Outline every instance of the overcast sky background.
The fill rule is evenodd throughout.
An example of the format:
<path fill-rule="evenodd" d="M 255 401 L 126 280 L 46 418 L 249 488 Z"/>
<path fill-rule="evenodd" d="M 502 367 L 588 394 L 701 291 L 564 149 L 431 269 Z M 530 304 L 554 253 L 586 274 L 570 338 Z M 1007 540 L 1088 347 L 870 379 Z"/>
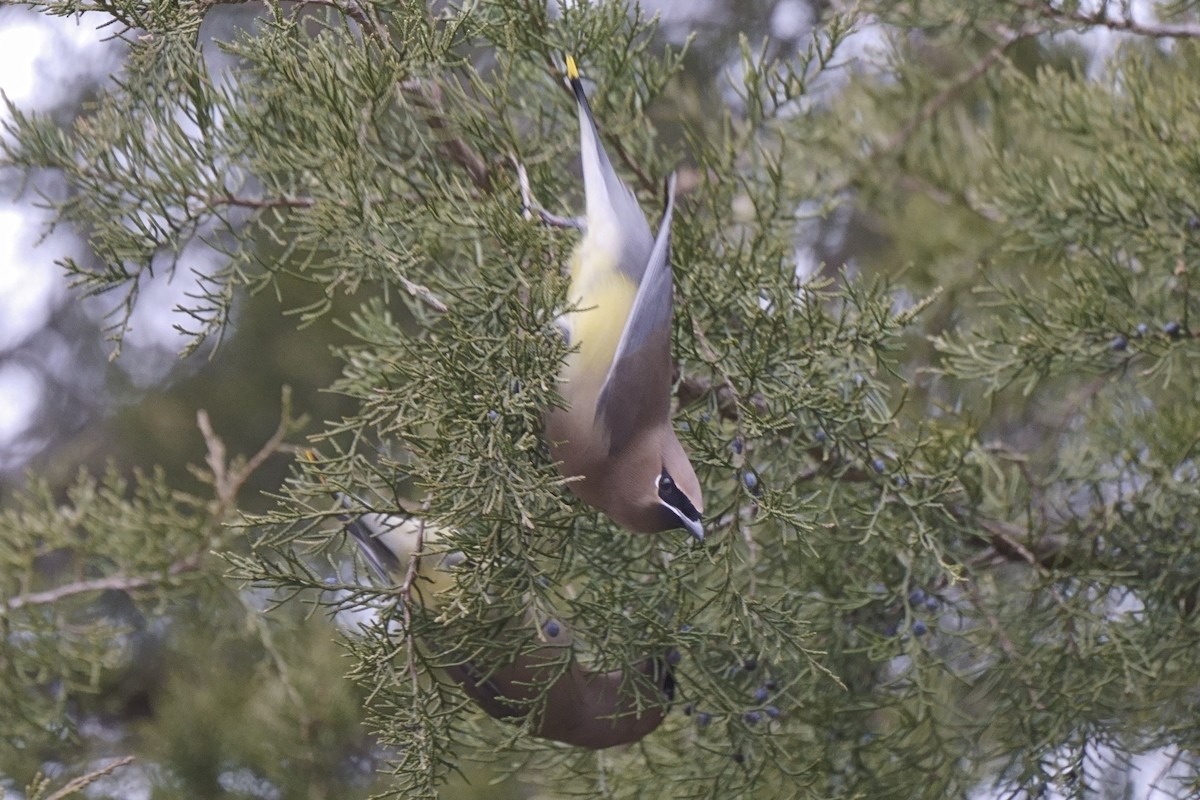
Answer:
<path fill-rule="evenodd" d="M 38 207 L 37 192 L 5 175 L 0 190 L 0 473 L 13 473 L 55 440 L 31 434 L 31 427 L 51 392 L 69 382 L 79 356 L 65 342 L 28 348 L 31 338 L 43 330 L 53 314 L 71 299 L 65 277 L 55 262 L 68 257 L 85 260 L 87 244 L 65 227 L 49 231 L 49 215 Z M 0 7 L 0 92 L 24 113 L 47 112 L 78 100 L 79 91 L 119 70 L 125 44 L 110 37 L 115 28 L 101 28 L 105 18 L 95 13 L 78 18 L 48 17 L 12 7 Z M 214 254 L 191 249 L 176 276 L 158 275 L 142 282 L 140 301 L 134 314 L 122 357 L 109 369 L 119 369 L 127 384 L 144 390 L 160 383 L 179 365 L 176 355 L 186 341 L 173 329 L 177 319 L 173 310 L 195 284 L 189 269 L 211 270 Z M 82 307 L 99 331 L 115 300 L 109 296 L 86 301 Z M 50 362 L 33 368 L 24 347 Z M 0 108 L 0 123 L 12 120 L 6 105 Z M 111 343 L 103 344 L 105 352 L 111 352 Z"/>

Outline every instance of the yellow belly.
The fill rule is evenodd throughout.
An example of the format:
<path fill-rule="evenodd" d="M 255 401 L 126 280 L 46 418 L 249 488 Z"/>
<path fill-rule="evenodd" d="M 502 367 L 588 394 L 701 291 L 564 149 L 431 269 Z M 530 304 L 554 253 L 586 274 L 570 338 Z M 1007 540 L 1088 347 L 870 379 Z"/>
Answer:
<path fill-rule="evenodd" d="M 616 268 L 616 254 L 607 248 L 593 243 L 594 232 L 590 232 L 573 256 L 571 267 L 570 301 L 578 310 L 565 315 L 564 320 L 571 346 L 579 348 L 569 356 L 562 377 L 564 397 L 575 407 L 578 400 L 581 405 L 593 405 L 607 375 L 637 293 L 637 285 Z"/>

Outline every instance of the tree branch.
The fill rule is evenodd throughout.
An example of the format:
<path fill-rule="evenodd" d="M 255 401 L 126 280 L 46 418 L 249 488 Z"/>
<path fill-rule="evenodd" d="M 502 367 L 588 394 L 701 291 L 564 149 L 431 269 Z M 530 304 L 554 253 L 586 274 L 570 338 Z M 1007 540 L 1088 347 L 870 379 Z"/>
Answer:
<path fill-rule="evenodd" d="M 1060 22 L 1093 27 L 1100 26 L 1114 31 L 1154 38 L 1200 38 L 1200 25 L 1193 23 L 1168 24 L 1164 23 L 1140 23 L 1133 19 L 1131 8 L 1126 7 L 1122 16 L 1118 17 L 1109 16 L 1109 3 L 1105 0 L 1096 11 L 1089 13 L 1079 10 L 1068 12 L 1048 2 L 1036 2 L 1032 0 L 1009 0 L 1014 6 L 1036 13 L 1042 18 Z"/>
<path fill-rule="evenodd" d="M 492 189 L 490 170 L 485 160 L 458 134 L 450 134 L 441 141 L 441 147 L 450 159 L 465 169 L 472 182 L 481 190 L 490 193 Z M 413 97 L 416 105 L 424 109 L 426 122 L 432 130 L 445 134 L 451 126 L 441 108 L 441 91 L 435 82 L 425 80 L 412 79 L 401 83 L 398 90 Z M 355 21 L 363 32 L 375 35 L 384 45 L 390 45 L 391 41 L 386 27 L 361 5 L 350 0 L 299 0 L 297 7 L 302 9 L 308 6 L 328 7 L 342 13 Z M 212 6 L 230 2 L 237 3 L 248 2 L 252 0 L 205 0 L 204 5 Z"/>
<path fill-rule="evenodd" d="M 433 131 L 445 134 L 451 127 L 441 106 L 442 96 L 441 89 L 435 82 L 421 79 L 410 79 L 399 84 L 398 90 L 409 97 L 416 106 L 423 109 L 426 122 Z M 464 168 L 474 185 L 483 191 L 489 193 L 493 190 L 489 167 L 483 158 L 477 153 L 459 135 L 451 135 L 441 140 L 440 146 L 450 159 Z"/>
<path fill-rule="evenodd" d="M 902 148 L 918 130 L 943 108 L 961 91 L 984 74 L 1005 57 L 1009 50 L 1019 42 L 1044 32 L 1044 26 L 1029 23 L 1014 31 L 1009 31 L 989 50 L 978 60 L 967 69 L 956 76 L 940 91 L 924 103 L 918 111 L 896 134 L 873 154 L 878 157 L 890 154 Z"/>
<path fill-rule="evenodd" d="M 201 408 L 197 413 L 197 423 L 205 441 L 207 450 L 206 461 L 213 473 L 213 483 L 223 510 L 236 507 L 236 496 L 247 479 L 269 457 L 279 450 L 291 428 L 290 399 L 290 387 L 285 386 L 282 391 L 280 421 L 275 431 L 259 450 L 240 467 L 231 468 L 225 458 L 226 451 L 223 441 L 216 435 L 206 411 Z"/>
<path fill-rule="evenodd" d="M 197 422 L 207 447 L 206 460 L 213 475 L 213 484 L 218 504 L 212 515 L 218 525 L 229 510 L 236 507 L 236 496 L 250 475 L 282 447 L 286 436 L 293 426 L 290 411 L 290 391 L 286 386 L 283 392 L 281 418 L 277 429 L 258 451 L 241 466 L 231 466 L 226 460 L 226 449 L 222 440 L 216 435 L 206 411 L 202 409 L 197 412 Z M 120 573 L 104 577 L 73 582 L 40 592 L 21 594 L 4 601 L 2 608 L 11 611 L 30 606 L 46 605 L 77 595 L 111 590 L 132 591 L 154 587 L 180 575 L 198 570 L 201 560 L 209 545 L 207 540 L 200 549 L 174 562 L 163 571 L 148 575 L 126 575 Z"/>
<path fill-rule="evenodd" d="M 123 591 L 134 591 L 152 587 L 167 582 L 170 578 L 198 570 L 202 553 L 193 553 L 187 557 L 179 560 L 170 565 L 167 570 L 156 575 L 130 576 L 119 574 L 96 579 L 74 582 L 43 591 L 15 596 L 5 601 L 5 608 L 10 611 L 17 610 L 25 607 L 51 604 L 67 598 L 82 594 L 112 590 Z"/>
<path fill-rule="evenodd" d="M 60 789 L 47 796 L 44 800 L 61 800 L 79 792 L 98 780 L 111 774 L 116 770 L 132 763 L 136 759 L 132 755 L 117 759 L 105 766 L 74 779 L 69 782 Z"/>
<path fill-rule="evenodd" d="M 310 208 L 316 203 L 312 197 L 292 197 L 284 196 L 278 197 L 252 198 L 224 195 L 222 196 L 210 196 L 201 198 L 207 205 L 214 206 L 220 205 L 256 209 L 285 208 Z"/>
<path fill-rule="evenodd" d="M 372 31 L 380 34 L 382 29 L 374 23 L 357 3 L 351 2 L 337 2 L 337 0 L 299 0 L 297 8 L 302 9 L 308 6 L 314 6 L 331 8 L 353 19 L 363 31 Z"/>

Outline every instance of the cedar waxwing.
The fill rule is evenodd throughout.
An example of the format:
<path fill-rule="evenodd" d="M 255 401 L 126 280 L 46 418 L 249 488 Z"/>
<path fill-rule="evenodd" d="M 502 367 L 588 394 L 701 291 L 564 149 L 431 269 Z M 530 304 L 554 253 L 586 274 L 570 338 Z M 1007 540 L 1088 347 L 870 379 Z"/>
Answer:
<path fill-rule="evenodd" d="M 585 232 L 569 263 L 569 300 L 573 309 L 558 320 L 572 349 L 559 376 L 560 392 L 568 408 L 552 410 L 546 417 L 546 439 L 564 477 L 579 477 L 569 485 L 578 497 L 608 514 L 617 523 L 635 532 L 653 533 L 681 527 L 702 540 L 702 495 L 695 472 L 673 429 L 670 418 L 672 371 L 670 350 L 674 282 L 670 261 L 670 228 L 674 207 L 675 175 L 667 180 L 665 206 L 657 237 L 653 237 L 637 200 L 615 171 L 603 147 L 575 63 L 567 57 L 567 75 L 577 102 L 580 123 L 582 168 L 586 200 Z"/>
<path fill-rule="evenodd" d="M 586 670 L 571 653 L 573 638 L 565 624 L 542 625 L 537 634 L 542 644 L 497 667 L 462 663 L 444 669 L 488 715 L 501 720 L 522 720 L 532 712 L 536 715 L 529 731 L 536 736 L 591 750 L 636 742 L 657 728 L 665 717 L 674 692 L 674 679 L 666 657 L 648 657 L 633 667 L 637 674 L 626 675 L 623 670 L 600 673 Z M 403 580 L 419 548 L 440 538 L 437 531 L 414 520 L 378 514 L 364 514 L 346 521 L 346 527 L 361 547 L 368 562 L 387 583 Z M 461 553 L 449 553 L 436 556 L 422 555 L 412 593 L 426 607 L 437 608 L 437 593 L 452 583 L 452 570 L 466 563 Z"/>

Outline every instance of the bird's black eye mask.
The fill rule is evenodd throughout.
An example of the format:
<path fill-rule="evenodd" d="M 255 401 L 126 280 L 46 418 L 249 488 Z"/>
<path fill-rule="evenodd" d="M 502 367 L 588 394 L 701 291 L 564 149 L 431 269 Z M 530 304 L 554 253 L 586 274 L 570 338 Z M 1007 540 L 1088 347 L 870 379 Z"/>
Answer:
<path fill-rule="evenodd" d="M 695 522 L 700 522 L 701 518 L 700 514 L 686 494 L 679 488 L 664 467 L 657 483 L 658 498 L 664 503 L 675 509 L 684 517 Z"/>

